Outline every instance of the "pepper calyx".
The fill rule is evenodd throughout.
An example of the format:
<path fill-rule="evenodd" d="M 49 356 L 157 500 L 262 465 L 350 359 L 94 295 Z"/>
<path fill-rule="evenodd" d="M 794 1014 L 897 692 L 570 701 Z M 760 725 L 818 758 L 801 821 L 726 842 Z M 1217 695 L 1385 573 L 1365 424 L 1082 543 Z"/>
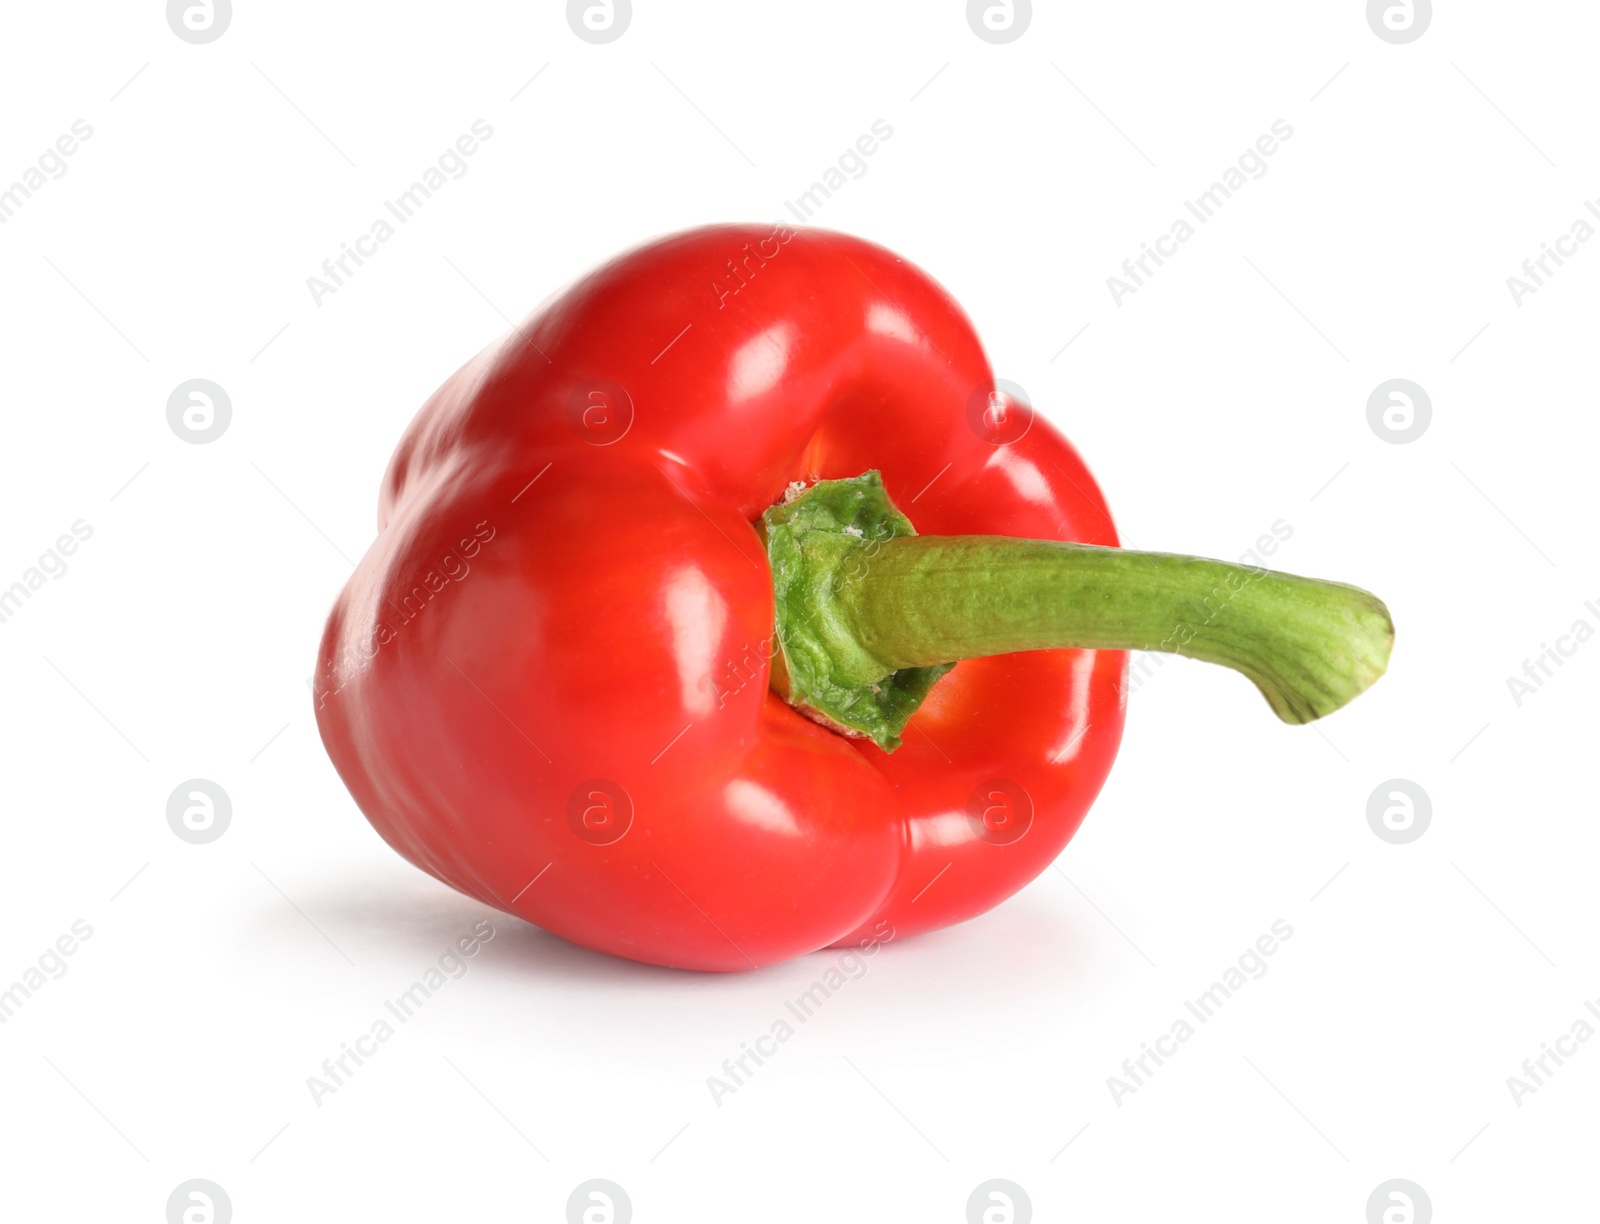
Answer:
<path fill-rule="evenodd" d="M 774 582 L 776 647 L 772 654 L 772 687 L 800 712 L 848 737 L 870 739 L 887 752 L 901 746 L 900 733 L 935 684 L 955 663 L 887 669 L 862 646 L 837 595 L 842 584 L 861 577 L 884 542 L 917 534 L 908 518 L 893 506 L 876 469 L 853 478 L 821 481 L 802 491 L 792 484 L 784 501 L 765 511 L 757 530 L 763 537 Z"/>

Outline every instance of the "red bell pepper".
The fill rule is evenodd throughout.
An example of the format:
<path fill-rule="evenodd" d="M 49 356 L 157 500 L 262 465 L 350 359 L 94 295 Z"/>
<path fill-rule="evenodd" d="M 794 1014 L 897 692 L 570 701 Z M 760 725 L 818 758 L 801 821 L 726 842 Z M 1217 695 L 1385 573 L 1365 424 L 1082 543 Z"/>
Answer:
<path fill-rule="evenodd" d="M 1307 721 L 1342 705 L 1383 673 L 1393 633 L 1386 609 L 1365 591 L 1241 566 L 1121 550 L 1103 498 L 1075 449 L 994 378 L 969 320 L 934 280 L 884 249 L 838 233 L 721 225 L 653 241 L 590 273 L 447 380 L 410 426 L 383 481 L 377 538 L 331 611 L 314 684 L 317 718 L 328 752 L 363 812 L 396 850 L 447 884 L 588 948 L 661 965 L 710 970 L 748 969 L 832 945 L 873 944 L 971 918 L 1016 892 L 1057 857 L 1103 784 L 1122 735 L 1127 648 L 1166 650 L 1230 665 L 1252 678 L 1285 721 Z"/>

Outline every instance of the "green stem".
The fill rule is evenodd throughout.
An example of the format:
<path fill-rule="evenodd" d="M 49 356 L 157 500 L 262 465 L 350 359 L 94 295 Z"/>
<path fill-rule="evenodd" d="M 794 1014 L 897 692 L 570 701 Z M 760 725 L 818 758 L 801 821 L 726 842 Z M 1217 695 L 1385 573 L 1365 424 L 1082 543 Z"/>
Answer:
<path fill-rule="evenodd" d="M 1283 721 L 1303 724 L 1340 708 L 1376 681 L 1387 665 L 1394 634 L 1388 611 L 1377 597 L 1351 586 L 1189 557 L 999 536 L 921 537 L 888 499 L 877 472 L 819 483 L 765 512 L 761 524 L 774 582 L 776 635 L 781 649 L 772 659 L 772 686 L 798 709 L 847 735 L 869 737 L 889 751 L 900 745 L 899 734 L 937 680 L 961 659 L 1056 648 L 1166 651 L 1231 667 L 1254 682 Z"/>
<path fill-rule="evenodd" d="M 1192 557 L 994 536 L 934 537 L 912 536 L 856 546 L 857 557 L 837 571 L 835 596 L 864 653 L 879 665 L 840 675 L 865 684 L 896 671 L 957 659 L 1062 647 L 1163 651 L 1231 667 L 1253 680 L 1283 721 L 1304 724 L 1348 703 L 1384 673 L 1392 641 L 1393 627 L 1382 601 L 1355 587 Z"/>

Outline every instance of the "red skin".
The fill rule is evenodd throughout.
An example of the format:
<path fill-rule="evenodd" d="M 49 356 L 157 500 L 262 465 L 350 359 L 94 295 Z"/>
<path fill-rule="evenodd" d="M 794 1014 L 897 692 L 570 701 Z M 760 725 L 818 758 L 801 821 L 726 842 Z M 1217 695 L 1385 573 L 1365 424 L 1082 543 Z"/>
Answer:
<path fill-rule="evenodd" d="M 767 688 L 774 592 L 754 521 L 795 482 L 881 471 L 890 496 L 924 534 L 997 534 L 1113 545 L 1118 541 L 1101 493 L 1074 448 L 1041 418 L 1012 444 L 993 446 L 967 426 L 968 400 L 992 375 L 969 319 L 933 279 L 886 250 L 843 234 L 722 225 L 656 240 L 588 274 L 445 382 L 410 426 L 383 482 L 377 537 L 333 608 L 319 655 L 316 717 L 329 754 L 364 814 L 398 852 L 454 888 L 591 949 L 658 965 L 707 970 L 745 970 L 830 946 L 897 938 L 959 922 L 991 909 L 1047 868 L 1076 830 L 1107 775 L 1122 735 L 1125 654 L 1062 649 L 964 661 L 939 682 L 892 755 L 808 721 Z M 582 839 L 568 822 L 569 796 L 595 778 L 620 784 L 634 806 L 631 828 L 606 846 Z M 568 419 L 573 387 L 595 377 L 625 387 L 635 415 L 625 436 L 600 446 Z M 997 778 L 1020 785 L 1034 808 L 1025 836 L 997 845 L 965 813 L 976 788 Z M 742 288 L 727 264 L 744 260 Z"/>

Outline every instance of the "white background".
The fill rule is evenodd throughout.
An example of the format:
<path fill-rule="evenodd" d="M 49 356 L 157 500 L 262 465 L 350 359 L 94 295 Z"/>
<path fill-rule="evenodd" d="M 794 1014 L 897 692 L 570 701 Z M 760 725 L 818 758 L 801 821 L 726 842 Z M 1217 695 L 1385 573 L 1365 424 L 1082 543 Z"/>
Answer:
<path fill-rule="evenodd" d="M 1600 629 L 1593 477 L 1597 242 L 1517 305 L 1505 282 L 1600 194 L 1593 128 L 1594 5 L 1450 3 L 1409 46 L 1379 40 L 1359 3 L 1045 4 L 1012 44 L 979 40 L 958 3 L 636 3 L 630 28 L 609 46 L 580 41 L 558 3 L 238 3 L 225 35 L 206 46 L 175 37 L 158 2 L 131 3 L 8 5 L 0 45 L 0 184 L 11 182 L 81 118 L 94 134 L 0 229 L 5 446 L 0 447 L 0 588 L 14 582 L 80 518 L 94 534 L 0 629 L 5 831 L 0 870 L 0 986 L 18 978 L 79 918 L 94 934 L 0 1029 L 0 1189 L 9 1219 L 161 1220 L 179 1182 L 212 1179 L 247 1221 L 560 1220 L 579 1181 L 613 1179 L 646 1221 L 963 1220 L 972 1188 L 998 1176 L 1024 1187 L 1037 1220 L 1363 1221 L 1373 1187 L 1398 1176 L 1424 1187 L 1437 1221 L 1578 1219 L 1591 1212 L 1600 1040 L 1517 1103 L 1505 1082 L 1600 998 L 1594 907 L 1597 644 L 1587 643 L 1519 707 L 1506 681 L 1581 618 Z M 1294 532 L 1273 563 L 1366 586 L 1388 599 L 1400 634 L 1389 677 L 1316 730 L 1283 727 L 1232 673 L 1171 661 L 1132 695 L 1125 744 L 1106 790 L 1056 868 L 983 919 L 886 948 L 735 1095 L 714 1104 L 705 1082 L 837 956 L 714 978 L 598 958 L 451 892 L 402 861 L 366 825 L 319 746 L 307 684 L 324 613 L 373 533 L 377 480 L 412 412 L 456 366 L 584 268 L 648 236 L 714 220 L 771 220 L 880 118 L 894 134 L 812 221 L 881 241 L 930 270 L 968 308 L 995 362 L 1084 452 L 1132 545 L 1234 558 L 1281 518 Z M 316 306 L 305 282 L 479 118 L 494 138 L 348 285 Z M 306 1082 L 481 916 L 497 933 L 477 957 L 337 1093 L 314 1104 Z M 1117 306 L 1105 282 L 1280 118 L 1295 135 L 1144 287 Z M 1295 933 L 1249 985 L 1133 1095 L 1114 1102 L 1106 1083 L 1280 917 Z M 234 819 L 219 841 L 191 846 L 167 828 L 167 795 L 196 776 L 226 788 Z M 1434 417 L 1419 441 L 1394 446 L 1368 427 L 1367 395 L 1396 376 L 1426 387 Z M 220 440 L 192 446 L 167 426 L 167 395 L 193 377 L 225 387 L 234 417 Z M 1412 779 L 1432 798 L 1432 825 L 1408 846 L 1373 835 L 1367 797 L 1388 778 Z"/>

